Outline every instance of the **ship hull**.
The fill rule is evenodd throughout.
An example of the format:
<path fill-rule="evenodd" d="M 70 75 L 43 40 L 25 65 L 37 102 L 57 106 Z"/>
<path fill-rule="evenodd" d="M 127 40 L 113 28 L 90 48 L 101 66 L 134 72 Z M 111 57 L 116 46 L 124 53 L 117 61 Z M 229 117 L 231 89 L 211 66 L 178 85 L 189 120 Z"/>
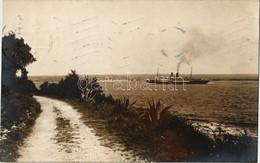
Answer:
<path fill-rule="evenodd" d="M 210 81 L 208 80 L 197 79 L 193 79 L 191 80 L 148 80 L 145 82 L 149 83 L 164 84 L 206 84 Z"/>

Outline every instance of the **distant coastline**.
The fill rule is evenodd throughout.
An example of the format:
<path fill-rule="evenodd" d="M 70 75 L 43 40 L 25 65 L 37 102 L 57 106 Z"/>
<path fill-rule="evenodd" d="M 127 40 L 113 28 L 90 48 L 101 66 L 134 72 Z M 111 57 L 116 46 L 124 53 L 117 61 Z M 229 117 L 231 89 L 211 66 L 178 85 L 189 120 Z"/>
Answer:
<path fill-rule="evenodd" d="M 224 81 L 258 81 L 259 77 L 258 74 L 194 74 L 192 75 L 196 78 L 206 78 L 210 80 L 217 81 L 223 80 Z M 59 80 L 59 79 L 64 77 L 66 75 L 29 75 L 28 77 L 33 80 L 45 79 Z M 82 77 L 87 76 L 95 76 L 98 78 L 102 79 L 105 77 L 109 77 L 114 78 L 119 77 L 123 79 L 127 77 L 127 76 L 127 74 L 84 74 L 79 75 Z M 156 74 L 129 74 L 128 76 L 130 77 L 134 77 L 138 78 L 143 77 L 149 77 L 156 76 Z M 182 74 L 183 77 L 189 77 L 189 74 Z M 158 76 L 167 76 L 170 74 L 161 74 Z"/>

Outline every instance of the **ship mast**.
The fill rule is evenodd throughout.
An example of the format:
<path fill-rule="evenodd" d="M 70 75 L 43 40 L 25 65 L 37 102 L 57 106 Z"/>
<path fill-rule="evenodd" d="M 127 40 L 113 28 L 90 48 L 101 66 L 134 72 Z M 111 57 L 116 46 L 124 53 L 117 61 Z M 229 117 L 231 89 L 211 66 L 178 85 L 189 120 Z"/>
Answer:
<path fill-rule="evenodd" d="M 159 76 L 159 66 L 157 69 L 157 79 Z"/>
<path fill-rule="evenodd" d="M 192 77 L 192 66 L 191 66 L 190 79 L 191 81 Z"/>

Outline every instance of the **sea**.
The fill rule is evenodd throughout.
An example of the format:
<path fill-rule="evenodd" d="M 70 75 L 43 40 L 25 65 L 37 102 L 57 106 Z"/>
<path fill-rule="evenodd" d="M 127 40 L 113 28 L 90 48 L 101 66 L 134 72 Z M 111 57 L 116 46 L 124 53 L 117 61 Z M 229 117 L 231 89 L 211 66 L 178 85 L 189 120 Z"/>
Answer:
<path fill-rule="evenodd" d="M 125 75 L 91 75 L 87 76 L 81 75 L 80 77 L 84 80 L 85 77 L 97 77 L 98 81 L 101 85 L 106 95 L 110 94 L 115 98 L 121 98 L 125 97 L 130 99 L 130 102 L 136 102 L 135 105 L 139 107 L 146 108 L 148 107 L 148 101 L 156 101 L 160 100 L 162 105 L 166 106 L 171 105 L 170 112 L 186 119 L 195 127 L 206 133 L 212 132 L 216 133 L 216 131 L 237 134 L 249 134 L 257 138 L 258 126 L 258 91 L 259 89 L 258 74 L 231 74 L 233 75 L 223 74 L 214 75 L 196 74 L 191 77 L 211 80 L 208 84 L 170 84 L 170 85 L 146 83 L 145 80 L 148 79 L 155 78 L 155 75 L 147 74 L 132 75 L 128 74 Z M 38 88 L 44 81 L 57 82 L 64 76 L 31 76 L 30 78 Z M 182 75 L 185 77 L 189 77 L 189 75 Z M 161 76 L 168 76 L 166 74 Z"/>

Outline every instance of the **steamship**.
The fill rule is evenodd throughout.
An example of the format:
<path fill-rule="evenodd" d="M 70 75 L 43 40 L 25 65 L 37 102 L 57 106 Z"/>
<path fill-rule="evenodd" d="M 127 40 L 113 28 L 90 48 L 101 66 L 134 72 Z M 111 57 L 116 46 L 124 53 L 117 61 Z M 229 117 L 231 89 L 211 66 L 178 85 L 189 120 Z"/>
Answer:
<path fill-rule="evenodd" d="M 162 77 L 164 76 L 159 77 L 159 67 L 157 71 L 157 77 L 156 75 L 155 79 L 146 79 L 146 82 L 150 83 L 167 84 L 206 84 L 210 81 L 209 80 L 203 79 L 193 79 L 192 76 L 192 67 L 191 70 L 190 77 L 188 78 L 184 78 L 180 76 L 179 77 L 179 73 L 178 70 L 174 76 L 173 72 L 171 72 L 171 74 L 167 77 Z"/>

